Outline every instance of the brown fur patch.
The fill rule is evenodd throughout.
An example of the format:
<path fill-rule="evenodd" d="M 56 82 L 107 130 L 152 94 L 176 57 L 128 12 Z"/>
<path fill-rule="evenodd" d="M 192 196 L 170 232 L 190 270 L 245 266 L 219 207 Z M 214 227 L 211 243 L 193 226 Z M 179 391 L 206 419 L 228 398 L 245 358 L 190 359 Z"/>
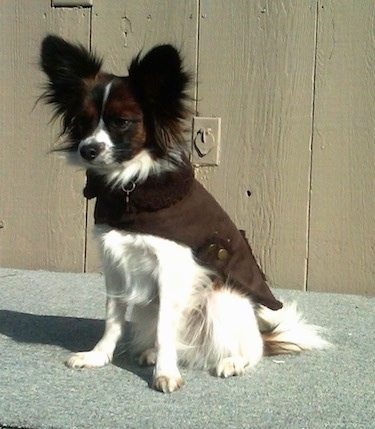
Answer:
<path fill-rule="evenodd" d="M 290 343 L 286 343 L 276 340 L 277 335 L 275 332 L 271 331 L 272 332 L 262 333 L 263 343 L 263 352 L 264 356 L 269 356 L 281 354 L 287 354 L 299 352 L 303 350 L 296 344 Z"/>

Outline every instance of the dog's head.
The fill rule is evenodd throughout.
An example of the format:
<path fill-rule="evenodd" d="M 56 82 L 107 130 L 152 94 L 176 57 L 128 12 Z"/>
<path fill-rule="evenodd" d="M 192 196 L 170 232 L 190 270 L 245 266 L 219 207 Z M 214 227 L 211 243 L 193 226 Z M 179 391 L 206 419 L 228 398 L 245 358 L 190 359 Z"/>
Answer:
<path fill-rule="evenodd" d="M 187 115 L 186 101 L 187 97 L 186 92 L 190 77 L 183 69 L 181 58 L 178 51 L 171 45 L 156 46 L 143 56 L 139 55 L 131 62 L 128 76 L 121 77 L 102 71 L 102 61 L 80 45 L 73 45 L 56 36 L 50 35 L 42 41 L 41 56 L 41 68 L 48 76 L 49 82 L 42 98 L 55 107 L 55 115 L 62 117 L 62 133 L 67 135 L 68 143 L 63 150 L 76 152 L 83 162 L 91 168 L 109 171 L 122 171 L 133 159 L 149 167 L 161 160 L 176 159 L 176 155 L 185 145 L 183 133 L 183 121 Z"/>

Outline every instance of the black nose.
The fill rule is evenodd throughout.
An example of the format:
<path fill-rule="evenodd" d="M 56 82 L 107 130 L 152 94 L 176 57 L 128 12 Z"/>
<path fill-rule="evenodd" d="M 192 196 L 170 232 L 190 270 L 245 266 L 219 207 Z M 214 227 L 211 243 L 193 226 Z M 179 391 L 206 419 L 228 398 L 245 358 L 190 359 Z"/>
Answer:
<path fill-rule="evenodd" d="M 84 145 L 80 148 L 80 154 L 85 160 L 90 161 L 94 160 L 104 149 L 105 146 L 104 143 L 92 143 Z"/>

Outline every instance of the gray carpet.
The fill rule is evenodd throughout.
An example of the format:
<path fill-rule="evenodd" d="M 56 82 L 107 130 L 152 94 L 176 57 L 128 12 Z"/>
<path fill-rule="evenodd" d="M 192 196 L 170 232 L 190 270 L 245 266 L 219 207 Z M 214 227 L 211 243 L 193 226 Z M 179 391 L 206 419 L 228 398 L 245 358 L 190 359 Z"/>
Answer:
<path fill-rule="evenodd" d="M 68 274 L 0 269 L 0 427 L 45 428 L 249 428 L 313 429 L 332 428 L 375 428 L 375 299 L 356 296 L 294 292 L 285 290 L 275 290 L 276 295 L 284 300 L 296 300 L 310 321 L 329 328 L 325 337 L 336 345 L 327 351 L 307 353 L 295 356 L 265 358 L 254 370 L 241 377 L 218 379 L 203 371 L 182 370 L 187 384 L 175 394 L 161 394 L 150 389 L 151 369 L 139 369 L 125 356 L 118 356 L 113 364 L 101 369 L 77 371 L 66 368 L 62 363 L 68 351 L 91 348 L 100 336 L 103 328 L 104 304 L 105 300 L 103 278 L 100 274 Z"/>

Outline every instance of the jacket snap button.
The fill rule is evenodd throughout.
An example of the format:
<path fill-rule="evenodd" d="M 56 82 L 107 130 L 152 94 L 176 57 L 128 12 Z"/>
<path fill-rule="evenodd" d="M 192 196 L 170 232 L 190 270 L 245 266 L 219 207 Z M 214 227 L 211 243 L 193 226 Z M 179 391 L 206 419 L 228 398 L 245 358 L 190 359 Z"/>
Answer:
<path fill-rule="evenodd" d="M 208 248 L 208 252 L 211 253 L 215 252 L 217 247 L 216 244 L 210 244 Z"/>
<path fill-rule="evenodd" d="M 219 249 L 219 250 L 217 255 L 218 259 L 223 261 L 223 260 L 227 259 L 228 255 L 228 251 L 226 249 L 223 248 Z"/>

